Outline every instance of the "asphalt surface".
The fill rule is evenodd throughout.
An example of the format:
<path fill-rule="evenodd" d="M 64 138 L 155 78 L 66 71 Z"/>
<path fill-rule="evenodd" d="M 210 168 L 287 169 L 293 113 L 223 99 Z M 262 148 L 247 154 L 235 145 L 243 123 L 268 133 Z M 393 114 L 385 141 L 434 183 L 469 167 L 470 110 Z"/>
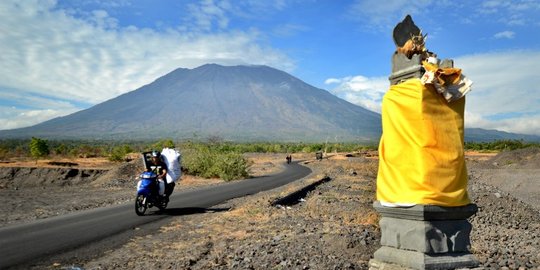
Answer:
<path fill-rule="evenodd" d="M 172 195 L 167 209 L 161 214 L 152 214 L 140 217 L 135 214 L 134 202 L 122 205 L 77 212 L 71 214 L 49 218 L 25 224 L 8 226 L 0 229 L 0 269 L 38 260 L 43 257 L 68 251 L 124 232 L 143 225 L 168 218 L 172 215 L 178 215 L 184 212 L 188 213 L 194 209 L 205 209 L 231 199 L 256 193 L 275 188 L 302 178 L 308 175 L 312 170 L 293 161 L 282 173 L 250 179 L 189 191 L 179 192 Z M 148 212 L 157 208 L 150 208 Z"/>

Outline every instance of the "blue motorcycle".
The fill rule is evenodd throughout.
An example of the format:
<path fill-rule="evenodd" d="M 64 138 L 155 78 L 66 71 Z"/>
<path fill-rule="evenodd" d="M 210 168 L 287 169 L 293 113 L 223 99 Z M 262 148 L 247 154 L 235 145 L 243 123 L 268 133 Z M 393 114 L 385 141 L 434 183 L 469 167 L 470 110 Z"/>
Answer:
<path fill-rule="evenodd" d="M 161 211 L 167 208 L 168 200 L 159 195 L 159 189 L 157 177 L 157 174 L 151 171 L 150 172 L 146 171 L 148 172 L 143 172 L 140 176 L 141 180 L 139 184 L 137 190 L 137 196 L 135 202 L 135 211 L 138 216 L 143 216 L 148 208 L 155 206 Z"/>

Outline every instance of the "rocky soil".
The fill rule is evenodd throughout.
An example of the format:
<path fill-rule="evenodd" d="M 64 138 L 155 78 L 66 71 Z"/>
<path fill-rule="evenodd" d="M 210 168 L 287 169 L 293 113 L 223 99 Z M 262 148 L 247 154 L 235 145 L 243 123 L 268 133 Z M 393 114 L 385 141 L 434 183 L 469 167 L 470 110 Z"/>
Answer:
<path fill-rule="evenodd" d="M 472 242 L 472 251 L 486 269 L 540 269 L 540 148 L 528 148 L 514 151 L 503 152 L 486 161 L 480 162 L 472 160 L 468 162 L 470 181 L 470 191 L 472 199 L 479 207 L 479 212 L 470 220 L 473 225 Z"/>
<path fill-rule="evenodd" d="M 235 199 L 209 209 L 204 213 L 171 217 L 159 230 L 147 231 L 112 249 L 95 251 L 84 256 L 56 256 L 20 267 L 20 269 L 367 269 L 367 264 L 373 253 L 379 246 L 378 216 L 371 206 L 374 199 L 377 160 L 367 153 L 359 153 L 354 156 L 332 155 L 322 161 L 313 161 L 310 156 L 293 156 L 293 160 L 304 159 L 313 172 L 310 176 L 285 186 L 248 197 Z M 540 269 L 540 209 L 536 201 L 540 195 L 540 149 L 531 149 L 502 153 L 488 160 L 467 158 L 470 175 L 470 196 L 479 207 L 479 211 L 471 220 L 473 228 L 471 249 L 484 269 Z M 17 206 L 9 212 L 1 208 L 2 226 L 63 213 L 86 208 L 132 201 L 134 180 L 129 163 L 117 168 L 121 173 L 111 171 L 86 185 L 21 188 L 14 190 L 13 185 L 0 190 L 0 196 L 4 202 Z M 295 204 L 272 206 L 272 202 L 326 176 L 330 177 L 330 181 L 322 183 Z M 276 155 L 256 164 L 256 173 L 263 174 L 279 170 L 284 157 Z M 199 185 L 199 180 L 187 179 L 184 189 Z M 492 180 L 511 169 L 504 181 Z M 518 193 L 507 187 L 528 187 Z M 75 193 L 79 200 L 69 199 L 65 193 Z M 41 206 L 41 215 L 28 209 Z M 9 193 L 19 194 L 6 199 Z M 42 203 L 31 203 L 38 200 Z"/>

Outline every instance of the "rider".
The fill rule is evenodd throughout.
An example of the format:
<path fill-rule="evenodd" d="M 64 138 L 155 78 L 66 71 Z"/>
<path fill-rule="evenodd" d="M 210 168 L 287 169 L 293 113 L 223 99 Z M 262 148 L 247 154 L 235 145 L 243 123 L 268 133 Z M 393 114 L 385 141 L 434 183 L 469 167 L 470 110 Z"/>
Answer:
<path fill-rule="evenodd" d="M 147 169 L 147 171 L 154 171 L 157 175 L 157 177 L 159 185 L 159 195 L 166 196 L 165 191 L 165 187 L 167 171 L 167 167 L 165 163 L 163 161 L 161 157 L 161 153 L 158 151 L 153 150 L 151 154 L 152 157 L 150 166 Z"/>

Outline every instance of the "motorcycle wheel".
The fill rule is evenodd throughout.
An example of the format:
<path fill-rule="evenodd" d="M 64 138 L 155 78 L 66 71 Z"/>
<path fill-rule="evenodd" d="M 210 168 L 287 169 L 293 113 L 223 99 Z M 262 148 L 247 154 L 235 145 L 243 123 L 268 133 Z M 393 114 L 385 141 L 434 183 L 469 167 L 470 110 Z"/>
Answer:
<path fill-rule="evenodd" d="M 142 216 L 143 216 L 146 211 L 148 207 L 148 203 L 146 198 L 145 196 L 141 194 L 142 195 L 138 195 L 135 201 L 135 211 L 137 215 Z"/>
<path fill-rule="evenodd" d="M 168 204 L 168 198 L 161 198 L 161 199 L 157 204 L 158 207 L 160 211 L 161 211 L 165 210 Z"/>

